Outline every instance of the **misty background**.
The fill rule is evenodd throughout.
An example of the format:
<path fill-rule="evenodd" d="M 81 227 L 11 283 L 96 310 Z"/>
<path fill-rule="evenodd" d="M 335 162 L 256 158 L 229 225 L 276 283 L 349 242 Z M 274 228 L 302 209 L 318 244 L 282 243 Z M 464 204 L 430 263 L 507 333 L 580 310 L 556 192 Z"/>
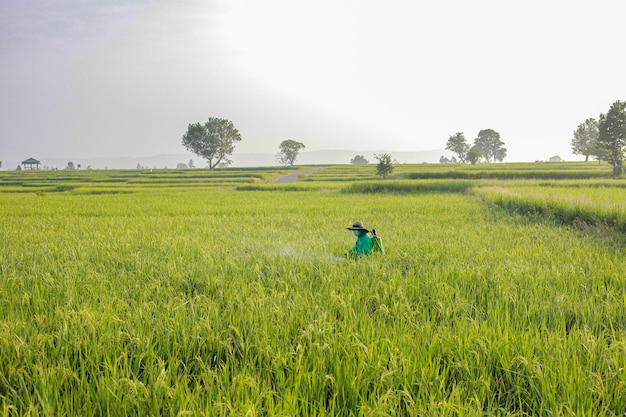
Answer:
<path fill-rule="evenodd" d="M 202 159 L 187 152 L 180 142 L 189 124 L 215 117 L 230 119 L 243 135 L 232 158 L 236 167 L 249 158 L 273 158 L 283 140 L 294 139 L 307 145 L 297 163 L 347 163 L 356 153 L 369 155 L 385 150 L 400 162 L 437 162 L 449 136 L 461 131 L 471 143 L 481 128 L 497 130 L 508 151 L 506 161 L 547 160 L 556 154 L 566 160 L 584 160 L 571 154 L 572 131 L 586 119 L 607 111 L 614 101 L 626 99 L 623 17 L 626 13 L 626 4 L 620 0 L 524 2 L 442 0 L 437 2 L 350 0 L 291 1 L 287 0 L 128 0 L 1 0 L 0 7 L 0 159 L 3 169 L 14 169 L 21 161 L 33 156 L 47 166 L 61 168 L 69 161 L 94 168 L 115 167 L 112 161 L 129 161 L 128 169 L 139 165 L 175 168 L 174 163 L 154 163 L 167 156 L 185 164 L 191 158 L 199 168 L 205 165 Z M 329 150 L 347 152 L 348 158 L 340 162 L 326 160 Z"/>

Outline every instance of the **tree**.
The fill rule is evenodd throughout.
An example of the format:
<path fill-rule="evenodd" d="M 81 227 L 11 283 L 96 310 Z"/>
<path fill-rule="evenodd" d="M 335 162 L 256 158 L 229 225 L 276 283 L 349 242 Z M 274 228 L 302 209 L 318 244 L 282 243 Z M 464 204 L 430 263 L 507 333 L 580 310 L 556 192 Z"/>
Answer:
<path fill-rule="evenodd" d="M 370 162 L 362 155 L 357 155 L 349 162 L 352 164 L 367 164 Z"/>
<path fill-rule="evenodd" d="M 226 166 L 233 162 L 228 157 L 234 152 L 235 142 L 241 141 L 241 135 L 231 121 L 225 119 L 210 117 L 204 125 L 200 123 L 189 124 L 187 132 L 183 136 L 182 143 L 188 150 L 201 157 L 207 159 L 209 165 L 209 169 L 213 169 L 218 166 Z"/>
<path fill-rule="evenodd" d="M 605 152 L 605 158 L 613 167 L 613 176 L 621 175 L 623 171 L 623 161 L 626 148 L 626 102 L 616 101 L 611 107 L 606 115 L 600 114 L 598 142 Z"/>
<path fill-rule="evenodd" d="M 599 135 L 599 130 L 598 121 L 593 118 L 588 118 L 585 122 L 581 123 L 573 133 L 573 138 L 571 141 L 571 145 L 573 154 L 585 156 L 585 163 L 589 160 L 589 155 L 595 155 L 593 152 L 597 149 L 595 145 Z"/>
<path fill-rule="evenodd" d="M 464 135 L 462 132 L 458 132 L 454 135 L 449 137 L 448 141 L 446 143 L 446 149 L 456 153 L 461 163 L 465 163 L 467 158 L 467 154 L 471 146 L 468 144 Z"/>
<path fill-rule="evenodd" d="M 467 156 L 467 160 L 473 165 L 474 165 L 478 162 L 479 162 L 482 157 L 482 154 L 480 149 L 475 145 L 469 149 Z"/>
<path fill-rule="evenodd" d="M 279 163 L 284 164 L 293 165 L 300 151 L 306 147 L 303 143 L 293 140 L 289 139 L 282 142 L 279 146 L 279 150 L 278 157 Z"/>
<path fill-rule="evenodd" d="M 489 163 L 492 159 L 502 161 L 506 155 L 506 148 L 503 147 L 504 143 L 500 139 L 500 134 L 491 129 L 480 130 L 477 137 L 474 141 L 474 145 L 478 147 L 483 158 Z"/>
<path fill-rule="evenodd" d="M 188 168 L 187 164 L 183 163 L 178 163 L 176 167 L 176 169 L 186 169 Z"/>
<path fill-rule="evenodd" d="M 380 155 L 374 155 L 375 159 L 379 161 L 377 165 L 377 169 L 376 173 L 384 179 L 386 179 L 389 174 L 393 171 L 393 166 L 392 159 L 391 155 L 387 154 L 382 154 Z"/>
<path fill-rule="evenodd" d="M 70 161 L 70 163 L 69 161 L 64 169 L 67 170 L 75 170 L 75 166 L 73 162 L 74 161 Z"/>
<path fill-rule="evenodd" d="M 188 165 L 189 168 L 195 168 L 194 162 L 193 159 L 190 159 Z"/>

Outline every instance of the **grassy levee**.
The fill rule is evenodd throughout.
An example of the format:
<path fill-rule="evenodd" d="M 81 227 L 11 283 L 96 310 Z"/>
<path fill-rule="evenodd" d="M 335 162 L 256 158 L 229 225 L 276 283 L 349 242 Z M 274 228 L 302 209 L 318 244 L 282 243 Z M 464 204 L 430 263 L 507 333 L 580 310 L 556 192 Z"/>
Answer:
<path fill-rule="evenodd" d="M 554 184 L 530 185 L 511 187 L 502 186 L 490 187 L 479 187 L 474 191 L 488 203 L 505 209 L 514 213 L 546 218 L 560 223 L 585 228 L 591 227 L 608 231 L 616 231 L 622 234 L 626 233 L 626 182 L 618 180 L 603 183 L 598 182 L 587 184 L 580 182 L 556 185 Z"/>
<path fill-rule="evenodd" d="M 599 164 L 595 162 L 573 162 L 557 163 L 535 162 L 537 163 L 478 164 L 474 165 L 464 164 L 424 164 L 412 170 L 405 168 L 394 175 L 410 179 L 435 179 L 439 178 L 460 179 L 500 179 L 504 180 L 527 179 L 557 179 L 561 180 L 570 179 L 606 178 L 611 176 L 611 167 L 605 163 Z"/>
<path fill-rule="evenodd" d="M 466 192 L 479 185 L 479 182 L 469 180 L 430 179 L 426 180 L 405 180 L 365 181 L 352 183 L 341 190 L 346 193 L 367 193 L 371 194 L 384 193 L 403 193 L 446 192 Z"/>
<path fill-rule="evenodd" d="M 0 193 L 0 409 L 3 415 L 216 415 L 351 416 L 364 415 L 447 416 L 502 415 L 619 416 L 626 408 L 626 262 L 622 248 L 605 238 L 493 210 L 478 197 L 468 193 L 376 193 L 220 191 L 163 189 L 125 194 L 96 195 L 69 193 Z M 382 234 L 387 253 L 355 260 L 342 258 L 355 239 L 345 228 L 358 218 Z"/>

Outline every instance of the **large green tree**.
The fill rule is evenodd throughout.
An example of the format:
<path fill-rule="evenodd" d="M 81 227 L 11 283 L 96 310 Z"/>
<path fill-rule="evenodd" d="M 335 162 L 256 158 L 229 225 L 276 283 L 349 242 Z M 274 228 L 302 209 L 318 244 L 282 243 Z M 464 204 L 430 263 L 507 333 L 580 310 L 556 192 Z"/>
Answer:
<path fill-rule="evenodd" d="M 623 171 L 623 165 L 624 155 L 626 148 L 626 102 L 616 101 L 611 107 L 606 115 L 601 114 L 599 120 L 599 128 L 598 143 L 604 150 L 604 157 L 613 167 L 613 176 L 621 175 Z"/>
<path fill-rule="evenodd" d="M 183 136 L 182 143 L 186 148 L 195 154 L 207 160 L 211 170 L 220 165 L 228 165 L 233 162 L 228 158 L 234 151 L 235 143 L 241 141 L 241 136 L 239 132 L 231 121 L 220 118 L 210 117 L 207 122 L 203 124 L 199 123 L 189 124 L 187 131 Z"/>
<path fill-rule="evenodd" d="M 474 141 L 474 145 L 479 149 L 482 156 L 486 162 L 490 162 L 492 160 L 501 162 L 506 156 L 507 151 L 504 147 L 504 143 L 500 139 L 500 134 L 492 129 L 484 129 L 479 132 L 477 137 Z"/>
<path fill-rule="evenodd" d="M 595 155 L 596 144 L 599 134 L 599 130 L 598 121 L 593 118 L 589 118 L 579 125 L 573 133 L 573 137 L 571 141 L 571 146 L 573 154 L 580 155 L 584 155 L 586 163 L 589 159 L 589 156 Z"/>
<path fill-rule="evenodd" d="M 471 147 L 468 143 L 463 133 L 462 132 L 458 132 L 450 137 L 446 143 L 446 147 L 445 149 L 449 150 L 457 155 L 461 163 L 465 163 L 467 160 L 467 155 L 470 148 Z"/>
<path fill-rule="evenodd" d="M 282 142 L 279 146 L 279 150 L 278 157 L 279 163 L 283 164 L 294 165 L 296 159 L 301 150 L 305 148 L 305 146 L 303 143 L 293 140 L 289 139 Z"/>

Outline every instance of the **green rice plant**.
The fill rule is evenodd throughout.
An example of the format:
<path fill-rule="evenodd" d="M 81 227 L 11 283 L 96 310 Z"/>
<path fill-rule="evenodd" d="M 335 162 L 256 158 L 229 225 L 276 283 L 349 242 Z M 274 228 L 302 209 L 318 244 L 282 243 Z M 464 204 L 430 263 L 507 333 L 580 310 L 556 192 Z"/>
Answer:
<path fill-rule="evenodd" d="M 608 164 L 586 163 L 507 163 L 505 164 L 479 164 L 475 165 L 463 164 L 429 164 L 402 166 L 403 170 L 396 173 L 395 178 L 422 179 L 503 179 L 507 180 L 526 179 L 574 179 L 607 178 L 611 176 L 611 170 Z"/>
<path fill-rule="evenodd" d="M 467 181 L 451 180 L 421 180 L 417 181 L 397 180 L 378 180 L 380 181 L 357 182 L 350 184 L 341 191 L 348 193 L 408 193 L 431 192 L 463 192 L 467 191 L 473 187 L 478 185 L 477 181 L 465 180 Z"/>
<path fill-rule="evenodd" d="M 532 186 L 554 188 L 568 188 L 566 189 L 581 188 L 587 189 L 596 188 L 626 188 L 626 182 L 622 179 L 615 179 L 596 179 L 574 180 L 563 180 L 541 181 L 531 182 L 533 181 L 527 181 L 520 183 L 524 186 L 528 187 Z"/>
<path fill-rule="evenodd" d="M 516 213 L 542 216 L 566 224 L 581 226 L 608 228 L 622 233 L 626 232 L 626 203 L 625 205 L 626 189 L 620 188 L 577 187 L 571 188 L 560 187 L 552 188 L 544 186 L 540 188 L 534 187 L 517 187 L 513 189 L 498 187 L 483 187 L 475 191 L 486 201 Z"/>
<path fill-rule="evenodd" d="M 622 249 L 605 238 L 495 210 L 471 193 L 331 193 L 320 191 L 212 191 L 204 189 L 148 188 L 127 194 L 85 195 L 70 193 L 0 193 L 0 402 L 4 415 L 407 415 L 510 415 L 609 416 L 622 414 L 626 404 L 626 286 L 622 277 L 626 264 Z M 386 253 L 353 260 L 343 256 L 355 239 L 345 228 L 358 219 L 377 230 L 385 242 Z"/>

